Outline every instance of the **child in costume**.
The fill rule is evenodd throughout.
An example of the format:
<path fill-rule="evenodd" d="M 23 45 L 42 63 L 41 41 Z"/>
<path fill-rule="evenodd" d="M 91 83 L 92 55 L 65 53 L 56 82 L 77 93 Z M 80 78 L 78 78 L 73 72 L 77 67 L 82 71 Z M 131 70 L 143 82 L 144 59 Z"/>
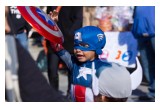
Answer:
<path fill-rule="evenodd" d="M 71 72 L 72 73 L 71 82 L 72 83 L 70 92 L 72 96 L 72 100 L 78 102 L 85 102 L 104 101 L 126 101 L 129 96 L 130 96 L 132 92 L 131 85 L 130 73 L 127 71 L 125 67 L 119 65 L 114 63 L 110 63 L 101 61 L 98 57 L 98 55 L 102 54 L 102 49 L 104 46 L 106 42 L 105 35 L 103 31 L 99 28 L 94 26 L 88 26 L 81 28 L 75 32 L 74 41 L 74 56 L 72 56 L 65 50 L 61 44 L 56 44 L 51 42 L 53 50 L 58 54 L 60 58 L 64 61 Z"/>

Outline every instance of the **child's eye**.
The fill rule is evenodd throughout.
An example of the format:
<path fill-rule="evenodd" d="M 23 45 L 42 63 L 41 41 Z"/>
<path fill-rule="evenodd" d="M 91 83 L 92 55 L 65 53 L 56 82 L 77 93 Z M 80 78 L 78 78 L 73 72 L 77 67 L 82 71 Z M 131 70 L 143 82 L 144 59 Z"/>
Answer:
<path fill-rule="evenodd" d="M 85 43 L 79 43 L 79 46 L 87 48 L 89 47 L 89 45 Z"/>

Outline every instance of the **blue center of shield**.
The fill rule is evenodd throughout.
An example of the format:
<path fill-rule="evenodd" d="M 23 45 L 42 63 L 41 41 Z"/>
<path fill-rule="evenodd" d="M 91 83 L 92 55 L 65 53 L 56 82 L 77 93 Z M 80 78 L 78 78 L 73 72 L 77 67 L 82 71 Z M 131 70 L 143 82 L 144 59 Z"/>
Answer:
<path fill-rule="evenodd" d="M 36 10 L 40 17 L 44 20 L 49 24 L 52 26 L 55 26 L 55 24 L 43 11 L 37 8 Z"/>

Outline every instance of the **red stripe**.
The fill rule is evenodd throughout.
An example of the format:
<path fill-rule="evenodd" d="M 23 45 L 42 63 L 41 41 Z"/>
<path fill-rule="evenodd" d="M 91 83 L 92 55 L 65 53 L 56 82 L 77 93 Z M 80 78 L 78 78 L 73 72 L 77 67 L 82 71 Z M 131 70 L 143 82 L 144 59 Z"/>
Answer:
<path fill-rule="evenodd" d="M 85 96 L 86 88 L 82 86 L 78 85 L 75 85 L 75 96 L 76 102 L 85 102 Z"/>

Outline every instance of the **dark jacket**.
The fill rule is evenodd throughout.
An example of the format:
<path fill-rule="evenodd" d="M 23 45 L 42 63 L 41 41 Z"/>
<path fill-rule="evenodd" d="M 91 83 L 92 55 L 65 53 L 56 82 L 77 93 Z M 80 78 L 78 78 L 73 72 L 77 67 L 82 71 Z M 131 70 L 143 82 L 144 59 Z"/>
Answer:
<path fill-rule="evenodd" d="M 21 15 L 16 6 L 9 6 L 9 12 L 7 16 L 8 23 L 11 29 L 12 30 L 8 33 L 5 34 L 9 34 L 12 35 L 15 34 L 19 34 L 24 32 L 25 29 L 27 33 L 30 31 L 31 27 Z"/>

